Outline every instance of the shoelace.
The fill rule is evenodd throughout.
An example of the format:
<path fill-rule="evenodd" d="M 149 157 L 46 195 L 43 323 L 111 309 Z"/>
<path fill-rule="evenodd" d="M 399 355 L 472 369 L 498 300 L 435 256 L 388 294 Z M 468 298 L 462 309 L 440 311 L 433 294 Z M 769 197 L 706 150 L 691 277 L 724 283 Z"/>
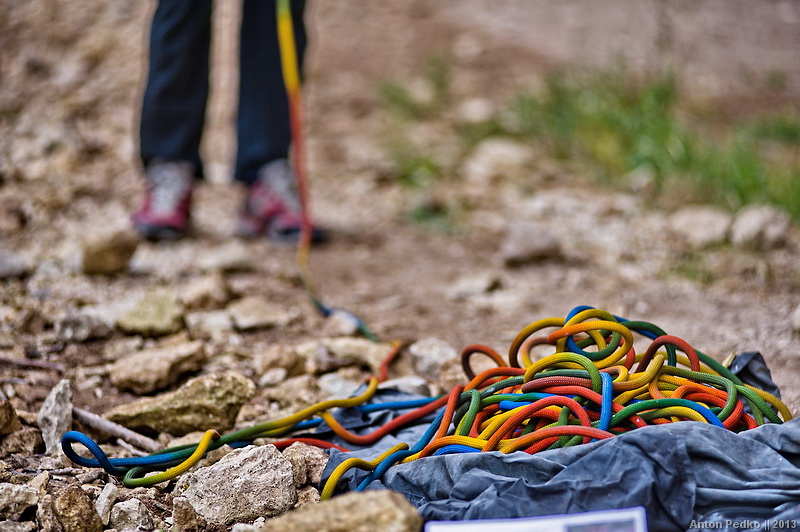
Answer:
<path fill-rule="evenodd" d="M 150 207 L 153 212 L 159 214 L 167 214 L 173 212 L 178 204 L 186 195 L 192 184 L 191 169 L 187 163 L 181 162 L 157 163 L 148 169 L 147 177 L 151 193 L 150 200 Z"/>

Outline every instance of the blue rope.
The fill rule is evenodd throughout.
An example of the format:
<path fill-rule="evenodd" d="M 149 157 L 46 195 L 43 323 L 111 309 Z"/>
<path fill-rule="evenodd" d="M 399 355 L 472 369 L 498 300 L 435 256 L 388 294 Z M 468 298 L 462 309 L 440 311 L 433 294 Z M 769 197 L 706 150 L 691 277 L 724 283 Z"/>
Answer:
<path fill-rule="evenodd" d="M 452 444 L 440 448 L 436 450 L 433 454 L 433 456 L 437 456 L 446 454 L 465 453 L 477 453 L 481 450 L 466 445 L 456 444 Z"/>
<path fill-rule="evenodd" d="M 611 377 L 609 374 L 601 372 L 600 374 L 602 381 L 602 401 L 600 410 L 601 414 L 598 426 L 600 430 L 608 431 L 610 427 L 613 412 L 612 408 L 613 402 L 613 382 Z"/>
<path fill-rule="evenodd" d="M 196 444 L 188 444 L 168 452 L 160 451 L 144 457 L 116 458 L 109 458 L 95 441 L 85 434 L 78 431 L 69 431 L 62 436 L 61 445 L 66 456 L 75 463 L 83 467 L 102 468 L 111 475 L 118 476 L 124 475 L 128 469 L 135 467 L 166 466 L 179 464 L 192 454 L 196 448 Z M 399 410 L 417 408 L 428 404 L 438 399 L 438 397 L 417 399 L 408 401 L 400 401 L 362 405 L 354 408 L 364 413 L 368 413 L 382 410 Z M 321 417 L 300 422 L 291 428 L 292 432 L 305 430 L 317 427 L 323 423 Z M 78 454 L 73 448 L 76 443 L 84 446 L 95 458 L 87 458 Z M 232 448 L 240 448 L 252 444 L 252 440 L 241 440 L 228 443 Z"/>
<path fill-rule="evenodd" d="M 363 491 L 375 480 L 381 477 L 391 466 L 407 457 L 420 452 L 433 438 L 444 417 L 445 409 L 442 409 L 435 419 L 430 425 L 422 437 L 411 449 L 403 451 L 399 451 L 390 455 L 381 462 L 370 475 L 363 480 L 356 488 L 355 491 Z"/>

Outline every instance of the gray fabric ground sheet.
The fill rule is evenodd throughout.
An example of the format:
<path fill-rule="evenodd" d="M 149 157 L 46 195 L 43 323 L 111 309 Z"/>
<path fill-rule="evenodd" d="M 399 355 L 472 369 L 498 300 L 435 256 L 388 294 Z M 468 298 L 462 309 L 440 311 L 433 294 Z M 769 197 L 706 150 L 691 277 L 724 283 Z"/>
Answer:
<path fill-rule="evenodd" d="M 800 419 L 780 425 L 771 424 L 738 434 L 711 425 L 691 421 L 641 428 L 608 440 L 531 455 L 520 452 L 507 455 L 498 452 L 455 454 L 430 457 L 390 468 L 382 480 L 370 484 L 370 489 L 388 488 L 403 494 L 415 505 L 426 520 L 463 520 L 526 517 L 640 506 L 646 508 L 649 530 L 677 531 L 689 529 L 693 520 L 723 509 L 729 515 L 754 511 L 767 515 L 800 516 Z M 346 454 L 333 450 L 323 478 L 327 478 L 336 466 L 348 457 L 374 458 L 391 443 Z M 353 490 L 367 474 L 351 470 L 345 477 L 347 489 Z M 413 445 L 421 432 L 417 429 L 396 436 Z"/>

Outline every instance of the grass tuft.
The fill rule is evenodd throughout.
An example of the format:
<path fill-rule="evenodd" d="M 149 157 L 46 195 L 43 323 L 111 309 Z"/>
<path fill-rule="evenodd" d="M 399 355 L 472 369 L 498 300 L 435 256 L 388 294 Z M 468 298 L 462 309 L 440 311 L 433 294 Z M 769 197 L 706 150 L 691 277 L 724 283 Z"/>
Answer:
<path fill-rule="evenodd" d="M 453 159 L 462 161 L 477 144 L 490 137 L 509 137 L 540 146 L 549 157 L 583 163 L 604 186 L 642 192 L 646 200 L 669 209 L 687 202 L 714 203 L 733 210 L 752 203 L 769 203 L 783 208 L 800 221 L 800 112 L 791 108 L 782 113 L 745 118 L 733 123 L 710 110 L 696 110 L 681 96 L 675 77 L 668 72 L 648 77 L 633 77 L 622 65 L 599 72 L 561 73 L 549 77 L 540 91 L 521 90 L 505 108 L 481 123 L 451 124 L 440 129 L 453 132 L 459 137 L 461 154 Z M 414 123 L 444 121 L 453 118 L 447 111 L 451 101 L 451 74 L 447 61 L 437 56 L 429 61 L 422 80 L 425 91 L 415 91 L 396 81 L 385 82 L 380 89 L 385 108 L 403 119 L 399 131 Z M 390 143 L 388 150 L 400 182 L 413 187 L 428 187 L 454 170 L 442 162 L 436 145 L 416 146 L 407 141 Z"/>
<path fill-rule="evenodd" d="M 654 178 L 655 198 L 668 204 L 672 190 L 692 191 L 692 200 L 713 202 L 734 209 L 750 203 L 765 202 L 783 207 L 800 220 L 800 115 L 791 114 L 742 122 L 734 126 L 720 139 L 711 139 L 681 116 L 680 99 L 674 77 L 668 73 L 651 79 L 634 80 L 621 68 L 609 71 L 578 76 L 561 74 L 549 78 L 542 93 L 522 92 L 511 104 L 513 120 L 509 133 L 524 136 L 544 144 L 555 158 L 583 160 L 596 169 L 597 176 L 602 182 L 629 188 L 628 177 L 646 172 Z"/>

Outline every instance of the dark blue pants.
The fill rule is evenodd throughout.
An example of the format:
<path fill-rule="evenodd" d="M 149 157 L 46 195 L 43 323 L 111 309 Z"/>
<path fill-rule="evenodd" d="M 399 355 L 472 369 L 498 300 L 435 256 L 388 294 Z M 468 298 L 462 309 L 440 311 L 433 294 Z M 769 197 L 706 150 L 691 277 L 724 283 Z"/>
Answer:
<path fill-rule="evenodd" d="M 145 167 L 153 159 L 192 161 L 196 166 L 197 176 L 202 178 L 203 170 L 199 147 L 203 131 L 209 87 L 209 52 L 211 33 L 212 0 L 159 0 L 151 25 L 148 79 L 142 106 L 140 129 L 140 156 Z M 283 82 L 278 41 L 275 0 L 243 0 L 240 34 L 240 76 L 237 127 L 237 152 L 234 179 L 251 184 L 262 165 L 279 158 L 287 158 L 291 137 L 288 102 Z M 307 43 L 303 19 L 305 0 L 291 0 L 298 56 L 300 62 Z"/>

